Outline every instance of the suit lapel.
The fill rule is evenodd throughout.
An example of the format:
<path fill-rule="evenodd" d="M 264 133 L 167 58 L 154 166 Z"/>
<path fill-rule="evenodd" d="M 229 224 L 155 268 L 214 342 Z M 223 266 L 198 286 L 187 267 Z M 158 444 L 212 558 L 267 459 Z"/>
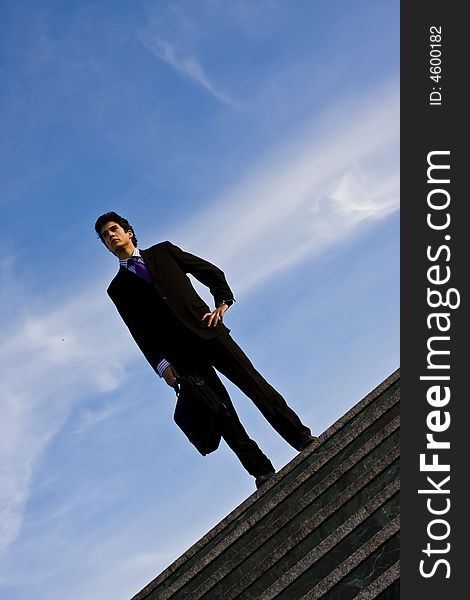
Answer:
<path fill-rule="evenodd" d="M 153 247 L 140 251 L 140 255 L 144 260 L 148 270 L 153 279 L 157 286 L 161 276 L 161 270 L 159 267 L 159 261 L 160 263 L 162 258 L 154 255 L 159 253 L 156 246 Z"/>
<path fill-rule="evenodd" d="M 157 280 L 158 274 L 158 262 L 154 259 L 153 254 L 150 249 L 146 249 L 140 251 L 141 256 L 154 280 Z"/>

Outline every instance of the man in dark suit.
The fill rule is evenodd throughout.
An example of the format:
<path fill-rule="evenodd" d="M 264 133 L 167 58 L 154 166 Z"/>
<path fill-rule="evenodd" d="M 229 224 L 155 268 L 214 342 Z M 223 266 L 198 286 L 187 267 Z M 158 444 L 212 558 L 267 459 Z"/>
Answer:
<path fill-rule="evenodd" d="M 108 212 L 97 219 L 95 229 L 103 243 L 120 260 L 120 269 L 108 288 L 108 293 L 134 339 L 152 367 L 172 387 L 176 387 L 180 375 L 197 372 L 219 396 L 228 409 L 221 426 L 222 436 L 249 473 L 254 476 L 257 488 L 270 478 L 274 472 L 272 463 L 249 436 L 240 422 L 226 389 L 217 374 L 215 368 L 236 385 L 251 399 L 274 428 L 287 442 L 300 451 L 316 439 L 282 397 L 261 375 L 233 339 L 223 321 L 225 313 L 234 301 L 233 294 L 222 271 L 210 262 L 182 250 L 167 240 L 144 250 L 138 250 L 134 230 L 126 219 L 114 212 Z M 215 307 L 212 311 L 191 284 L 188 273 L 208 287 L 214 299 Z"/>

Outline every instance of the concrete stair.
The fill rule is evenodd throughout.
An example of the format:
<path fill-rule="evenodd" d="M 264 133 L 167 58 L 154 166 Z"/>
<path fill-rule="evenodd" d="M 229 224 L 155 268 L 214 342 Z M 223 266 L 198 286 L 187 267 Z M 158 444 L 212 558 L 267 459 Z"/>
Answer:
<path fill-rule="evenodd" d="M 302 600 L 322 598 L 344 600 L 355 598 L 359 600 L 399 598 L 399 417 L 400 377 L 398 369 L 321 435 L 318 440 L 295 458 L 135 596 L 131 600 L 252 600 Z"/>

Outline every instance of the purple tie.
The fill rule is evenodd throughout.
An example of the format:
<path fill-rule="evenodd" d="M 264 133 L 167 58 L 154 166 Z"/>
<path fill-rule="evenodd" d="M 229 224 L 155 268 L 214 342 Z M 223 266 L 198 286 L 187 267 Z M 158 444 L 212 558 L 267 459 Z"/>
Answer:
<path fill-rule="evenodd" d="M 127 262 L 128 267 L 132 265 L 135 269 L 135 273 L 140 277 L 151 283 L 153 281 L 151 276 L 145 264 L 145 263 L 141 257 L 130 257 Z"/>

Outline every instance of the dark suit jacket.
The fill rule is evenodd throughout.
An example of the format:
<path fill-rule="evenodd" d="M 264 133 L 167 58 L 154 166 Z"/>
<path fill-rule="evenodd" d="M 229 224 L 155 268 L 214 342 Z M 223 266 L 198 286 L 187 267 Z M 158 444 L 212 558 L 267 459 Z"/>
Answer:
<path fill-rule="evenodd" d="M 217 267 L 207 261 L 182 250 L 167 240 L 140 252 L 154 280 L 153 285 L 121 266 L 119 271 L 108 288 L 108 293 L 137 344 L 154 369 L 163 358 L 170 360 L 182 331 L 188 330 L 204 339 L 211 339 L 229 331 L 224 324 L 209 328 L 201 317 L 210 310 L 207 304 L 197 293 L 187 275 L 188 272 L 209 288 L 216 305 L 223 300 L 233 300 L 233 294 L 227 283 L 224 273 Z"/>

